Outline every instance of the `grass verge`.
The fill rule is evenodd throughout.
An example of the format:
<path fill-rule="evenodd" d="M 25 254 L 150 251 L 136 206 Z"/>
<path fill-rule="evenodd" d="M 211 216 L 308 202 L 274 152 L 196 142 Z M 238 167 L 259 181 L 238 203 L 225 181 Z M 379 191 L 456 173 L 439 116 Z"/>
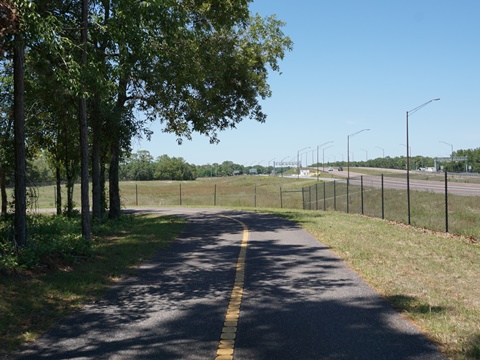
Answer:
<path fill-rule="evenodd" d="M 6 353 L 18 348 L 20 345 L 37 337 L 61 318 L 67 315 L 87 302 L 96 300 L 113 283 L 123 276 L 134 272 L 137 264 L 153 256 L 156 251 L 167 246 L 183 228 L 184 224 L 183 220 L 171 217 L 148 215 L 150 216 L 125 216 L 120 223 L 108 223 L 96 227 L 93 248 L 93 255 L 89 258 L 73 265 L 55 264 L 55 269 L 43 267 L 28 271 L 24 270 L 12 275 L 0 275 L 0 356 L 2 351 Z"/>
<path fill-rule="evenodd" d="M 328 246 L 399 311 L 439 345 L 444 354 L 452 359 L 480 359 L 480 288 L 478 284 L 480 269 L 480 244 L 472 239 L 442 234 L 372 218 L 335 212 L 324 212 L 285 210 L 284 211 L 273 210 L 268 212 L 296 221 L 323 243 Z"/>

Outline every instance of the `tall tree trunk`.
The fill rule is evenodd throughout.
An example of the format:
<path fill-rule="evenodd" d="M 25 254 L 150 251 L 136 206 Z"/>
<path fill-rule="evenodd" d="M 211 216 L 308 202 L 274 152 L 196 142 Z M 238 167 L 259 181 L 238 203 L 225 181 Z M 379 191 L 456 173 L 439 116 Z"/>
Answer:
<path fill-rule="evenodd" d="M 100 210 L 101 212 L 100 216 L 103 217 L 105 214 L 107 206 L 106 191 L 106 186 L 105 188 L 106 180 L 105 176 L 106 172 L 106 166 L 105 151 L 102 151 L 102 154 L 100 162 L 100 192 L 101 196 L 100 200 L 101 202 L 101 206 Z"/>
<path fill-rule="evenodd" d="M 118 136 L 115 136 L 112 142 L 111 148 L 109 174 L 109 219 L 118 219 L 120 216 L 121 205 L 119 187 L 119 168 L 120 146 L 120 141 Z"/>
<path fill-rule="evenodd" d="M 56 209 L 57 215 L 61 215 L 62 213 L 62 204 L 61 185 L 61 180 L 60 167 L 58 166 L 56 166 Z"/>
<path fill-rule="evenodd" d="M 73 215 L 74 206 L 73 197 L 74 187 L 76 176 L 76 172 L 77 164 L 73 161 L 69 160 L 68 144 L 66 148 L 65 173 L 66 171 L 66 184 L 65 184 L 67 191 L 67 217 L 72 217 Z"/>
<path fill-rule="evenodd" d="M 112 134 L 111 141 L 110 157 L 109 180 L 109 199 L 110 203 L 109 210 L 109 218 L 116 219 L 120 217 L 120 210 L 121 204 L 119 186 L 119 168 L 121 135 L 121 124 L 123 120 L 124 111 L 124 107 L 127 100 L 127 80 L 123 77 L 119 83 L 119 88 L 117 102 L 116 104 L 115 117 L 111 130 Z"/>
<path fill-rule="evenodd" d="M 92 199 L 93 203 L 92 208 L 93 219 L 99 219 L 104 215 L 106 206 L 105 197 L 105 165 L 103 161 L 102 144 L 102 139 L 103 117 L 100 109 L 101 105 L 101 96 L 97 89 L 97 91 L 93 100 L 93 111 L 91 124 L 93 136 L 92 137 Z M 106 57 L 105 54 L 108 42 L 107 39 L 107 35 L 102 37 L 101 44 L 97 50 L 99 57 L 106 61 Z M 103 25 L 107 26 L 110 16 L 110 0 L 103 0 L 102 2 L 104 9 L 104 18 Z M 109 76 L 105 72 L 105 77 Z"/>
<path fill-rule="evenodd" d="M 94 101 L 91 122 L 90 120 L 93 135 L 92 138 L 92 205 L 92 215 L 93 219 L 100 219 L 102 215 L 102 197 L 101 193 L 102 189 L 101 184 L 100 166 L 101 150 L 101 115 L 98 109 L 100 99 L 95 98 Z"/>
<path fill-rule="evenodd" d="M 66 188 L 67 190 L 67 217 L 73 217 L 74 204 L 73 203 L 74 182 L 74 177 L 70 175 L 69 176 L 67 172 Z"/>
<path fill-rule="evenodd" d="M 25 123 L 24 102 L 24 73 L 25 51 L 25 46 L 22 34 L 18 29 L 15 35 L 14 56 L 14 132 L 15 154 L 15 219 L 14 223 L 15 235 L 15 241 L 17 246 L 25 246 L 27 242 L 26 209 L 26 170 L 25 147 L 25 134 L 24 127 Z"/>
<path fill-rule="evenodd" d="M 86 100 L 85 95 L 86 87 L 84 82 L 80 101 L 79 122 L 80 137 L 81 157 L 81 203 L 82 225 L 82 235 L 85 240 L 90 240 L 91 234 L 89 196 L 89 180 L 88 163 L 89 159 L 88 150 L 88 132 L 86 108 Z M 84 70 L 87 65 L 87 60 L 88 12 L 88 0 L 82 0 L 82 26 L 81 35 L 82 53 L 81 62 Z"/>
<path fill-rule="evenodd" d="M 8 208 L 8 201 L 6 189 L 7 184 L 6 177 L 7 172 L 11 167 L 10 161 L 7 161 L 7 159 L 4 159 L 6 162 L 0 166 L 0 181 L 1 203 L 1 214 L 7 214 Z M 13 144 L 11 141 L 11 132 L 14 125 L 14 115 L 15 114 L 11 113 L 8 118 L 8 123 L 4 133 L 4 135 L 1 141 L 1 146 L 5 148 L 11 148 Z"/>
<path fill-rule="evenodd" d="M 1 214 L 6 216 L 7 212 L 7 202 L 6 183 L 6 178 L 5 169 L 4 167 L 0 167 L 0 182 L 1 202 Z"/>

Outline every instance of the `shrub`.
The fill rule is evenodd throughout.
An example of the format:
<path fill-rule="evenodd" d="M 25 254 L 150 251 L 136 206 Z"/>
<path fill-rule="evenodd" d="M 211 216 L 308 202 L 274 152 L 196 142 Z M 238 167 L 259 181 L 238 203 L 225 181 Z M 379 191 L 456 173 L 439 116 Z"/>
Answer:
<path fill-rule="evenodd" d="M 30 269 L 57 266 L 59 263 L 64 264 L 72 264 L 91 255 L 91 242 L 82 239 L 81 234 L 81 227 L 79 219 L 66 218 L 62 216 L 38 215 L 28 217 L 28 244 L 23 248 L 15 248 L 11 230 L 10 220 L 6 219 L 0 228 L 0 271 L 5 271 L 10 272 L 22 269 Z"/>

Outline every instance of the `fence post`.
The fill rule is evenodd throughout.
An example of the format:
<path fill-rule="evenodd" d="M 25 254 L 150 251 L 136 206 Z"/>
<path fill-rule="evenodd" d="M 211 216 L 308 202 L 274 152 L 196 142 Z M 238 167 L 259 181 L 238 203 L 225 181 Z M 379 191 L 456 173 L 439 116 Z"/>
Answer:
<path fill-rule="evenodd" d="M 136 187 L 136 206 L 138 206 L 138 186 L 137 183 L 135 189 Z"/>
<path fill-rule="evenodd" d="M 336 180 L 333 181 L 334 198 L 334 211 L 336 211 Z M 348 192 L 348 188 L 347 186 L 347 190 Z M 348 202 L 348 199 L 347 200 Z"/>
<path fill-rule="evenodd" d="M 347 204 L 346 205 L 347 215 L 349 212 L 349 177 L 347 177 L 347 189 L 346 200 Z"/>
<path fill-rule="evenodd" d="M 257 188 L 255 184 L 254 193 L 254 206 L 256 209 L 257 201 Z"/>
<path fill-rule="evenodd" d="M 384 176 L 385 175 L 381 174 L 381 186 L 382 202 L 382 219 L 384 219 Z"/>
<path fill-rule="evenodd" d="M 216 193 L 217 187 L 215 183 L 214 188 L 214 206 L 216 206 Z"/>
<path fill-rule="evenodd" d="M 312 191 L 312 186 L 310 186 L 308 187 L 309 191 L 309 204 L 308 209 L 311 210 L 312 210 L 312 195 L 311 197 L 312 193 L 311 195 Z"/>
<path fill-rule="evenodd" d="M 280 208 L 283 208 L 283 202 L 282 191 L 282 187 L 280 187 Z"/>
<path fill-rule="evenodd" d="M 182 187 L 180 183 L 179 185 L 179 203 L 181 207 L 182 205 Z"/>
<path fill-rule="evenodd" d="M 324 207 L 324 211 L 326 211 L 326 183 L 324 180 L 323 185 L 323 191 Z"/>
<path fill-rule="evenodd" d="M 316 204 L 315 208 L 318 212 L 318 181 L 315 185 L 315 197 L 316 195 L 315 204 Z"/>
<path fill-rule="evenodd" d="M 56 207 L 57 204 L 57 197 L 56 186 L 53 187 L 54 191 L 54 203 Z"/>
<path fill-rule="evenodd" d="M 305 203 L 305 189 L 306 188 L 302 187 L 302 205 L 304 210 L 306 210 Z"/>
<path fill-rule="evenodd" d="M 364 197 L 363 180 L 363 174 L 361 177 L 361 214 L 364 215 Z"/>
<path fill-rule="evenodd" d="M 445 169 L 445 232 L 448 233 L 449 231 L 448 226 L 449 228 L 448 217 L 448 185 L 447 176 L 447 172 Z"/>

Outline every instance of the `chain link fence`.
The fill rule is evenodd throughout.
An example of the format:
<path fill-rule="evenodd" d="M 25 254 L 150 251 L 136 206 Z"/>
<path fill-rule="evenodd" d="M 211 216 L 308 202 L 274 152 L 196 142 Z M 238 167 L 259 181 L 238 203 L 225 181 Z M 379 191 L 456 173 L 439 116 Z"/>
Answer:
<path fill-rule="evenodd" d="M 409 218 L 411 225 L 431 230 L 480 237 L 480 197 L 476 195 L 462 195 L 449 193 L 449 186 L 454 187 L 457 183 L 448 181 L 448 175 L 446 172 L 443 181 L 430 181 L 434 186 L 419 191 L 417 186 L 410 190 L 410 209 L 408 208 L 406 183 L 397 179 L 387 178 L 383 176 L 363 176 L 342 180 L 320 183 L 310 186 L 303 187 L 303 208 L 309 210 L 338 211 L 380 218 L 408 224 Z"/>
<path fill-rule="evenodd" d="M 206 206 L 278 208 L 301 209 L 323 211 L 337 211 L 380 218 L 407 224 L 409 219 L 411 225 L 431 230 L 480 237 L 480 184 L 471 184 L 472 194 L 460 195 L 455 189 L 460 186 L 445 173 L 444 177 L 435 176 L 428 179 L 416 176 L 416 181 L 423 181 L 433 188 L 424 188 L 422 192 L 413 182 L 410 188 L 410 210 L 407 204 L 407 190 L 404 176 L 363 176 L 324 182 L 319 180 L 313 185 L 303 187 L 294 183 L 277 186 L 258 186 L 253 183 L 232 185 L 210 183 L 180 182 L 143 182 L 139 183 L 127 182 L 121 183 L 121 198 L 123 207 Z M 40 194 L 39 198 L 44 200 L 39 207 L 54 207 L 54 197 Z M 54 196 L 55 189 L 49 191 Z M 455 181 L 465 181 L 463 178 Z"/>
<path fill-rule="evenodd" d="M 236 186 L 216 184 L 204 184 L 186 183 L 180 184 L 172 182 L 171 186 L 166 185 L 160 186 L 154 184 L 150 187 L 148 182 L 144 182 L 139 185 L 135 183 L 134 187 L 121 184 L 121 193 L 122 203 L 124 207 L 133 206 L 206 206 L 239 207 L 282 208 L 303 209 L 301 194 L 303 190 L 298 186 L 292 185 L 286 188 L 266 186 Z"/>

